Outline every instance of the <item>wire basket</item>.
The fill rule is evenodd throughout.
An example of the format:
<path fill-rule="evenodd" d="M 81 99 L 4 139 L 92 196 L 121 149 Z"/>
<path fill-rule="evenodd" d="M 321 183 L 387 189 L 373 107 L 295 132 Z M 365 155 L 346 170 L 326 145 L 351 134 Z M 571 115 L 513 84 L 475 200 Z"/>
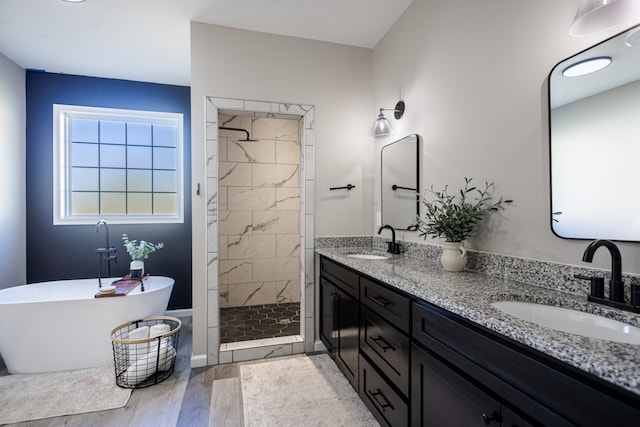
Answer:
<path fill-rule="evenodd" d="M 125 323 L 118 326 L 111 331 L 111 337 L 114 359 L 116 382 L 119 387 L 135 389 L 147 387 L 162 382 L 173 373 L 178 349 L 179 332 L 181 328 L 181 322 L 178 318 L 166 316 L 155 316 Z"/>

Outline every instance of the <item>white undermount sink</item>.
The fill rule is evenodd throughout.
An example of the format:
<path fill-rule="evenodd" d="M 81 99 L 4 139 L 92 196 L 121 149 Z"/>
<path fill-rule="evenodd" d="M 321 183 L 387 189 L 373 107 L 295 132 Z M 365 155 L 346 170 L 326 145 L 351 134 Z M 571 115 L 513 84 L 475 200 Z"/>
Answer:
<path fill-rule="evenodd" d="M 587 337 L 623 343 L 640 345 L 640 328 L 636 327 L 605 317 L 576 310 L 542 304 L 517 301 L 496 301 L 490 305 L 505 313 L 523 320 L 556 330 L 575 334 Z"/>
<path fill-rule="evenodd" d="M 357 253 L 355 254 L 348 254 L 347 257 L 359 259 L 372 260 L 383 260 L 391 258 L 389 256 L 372 254 L 361 253 Z"/>

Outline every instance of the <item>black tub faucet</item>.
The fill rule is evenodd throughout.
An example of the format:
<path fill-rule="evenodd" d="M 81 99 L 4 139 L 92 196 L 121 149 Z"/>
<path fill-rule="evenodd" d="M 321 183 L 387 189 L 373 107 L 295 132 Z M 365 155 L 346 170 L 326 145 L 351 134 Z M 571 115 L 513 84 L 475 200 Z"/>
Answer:
<path fill-rule="evenodd" d="M 104 247 L 97 248 L 95 251 L 99 256 L 99 262 L 98 277 L 99 287 L 102 287 L 103 264 L 105 268 L 104 273 L 105 273 L 104 277 L 111 277 L 110 266 L 111 261 L 117 262 L 117 257 L 114 253 L 118 252 L 116 248 L 111 246 L 109 242 L 109 230 L 107 222 L 101 219 L 97 223 L 95 227 L 95 231 L 97 234 L 102 226 L 105 230 L 105 243 Z"/>
<path fill-rule="evenodd" d="M 379 228 L 378 233 L 379 234 L 381 234 L 382 230 L 386 228 L 391 230 L 392 235 L 392 239 L 391 242 L 388 242 L 388 247 L 387 252 L 394 254 L 400 254 L 400 244 L 396 243 L 395 232 L 394 228 L 390 225 L 384 225 Z"/>
<path fill-rule="evenodd" d="M 610 286 L 609 295 L 609 300 L 616 302 L 624 302 L 624 287 L 622 279 L 621 254 L 617 246 L 612 242 L 608 240 L 595 240 L 588 245 L 584 252 L 582 261 L 591 263 L 595 252 L 599 247 L 604 246 L 609 250 L 612 261 Z"/>

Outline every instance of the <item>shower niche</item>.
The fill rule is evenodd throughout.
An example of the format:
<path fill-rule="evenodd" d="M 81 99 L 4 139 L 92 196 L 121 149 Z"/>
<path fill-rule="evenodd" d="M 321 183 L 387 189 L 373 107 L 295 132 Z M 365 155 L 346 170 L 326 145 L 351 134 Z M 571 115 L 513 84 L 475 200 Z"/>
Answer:
<path fill-rule="evenodd" d="M 207 100 L 207 183 L 207 246 L 208 364 L 225 363 L 306 352 L 313 349 L 314 326 L 313 217 L 313 110 L 311 106 L 211 98 Z"/>

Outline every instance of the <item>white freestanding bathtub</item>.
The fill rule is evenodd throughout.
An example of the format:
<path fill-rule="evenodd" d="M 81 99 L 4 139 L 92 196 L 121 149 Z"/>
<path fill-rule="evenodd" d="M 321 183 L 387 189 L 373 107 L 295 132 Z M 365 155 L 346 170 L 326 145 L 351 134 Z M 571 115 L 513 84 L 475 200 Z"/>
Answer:
<path fill-rule="evenodd" d="M 144 281 L 144 292 L 139 285 L 127 295 L 102 298 L 93 297 L 98 290 L 98 278 L 55 281 L 17 286 L 0 290 L 0 352 L 10 374 L 48 372 L 109 365 L 114 363 L 110 331 L 122 323 L 165 313 L 174 283 L 172 278 L 157 276 L 151 276 Z M 118 278 L 103 279 L 103 284 L 109 284 Z"/>

